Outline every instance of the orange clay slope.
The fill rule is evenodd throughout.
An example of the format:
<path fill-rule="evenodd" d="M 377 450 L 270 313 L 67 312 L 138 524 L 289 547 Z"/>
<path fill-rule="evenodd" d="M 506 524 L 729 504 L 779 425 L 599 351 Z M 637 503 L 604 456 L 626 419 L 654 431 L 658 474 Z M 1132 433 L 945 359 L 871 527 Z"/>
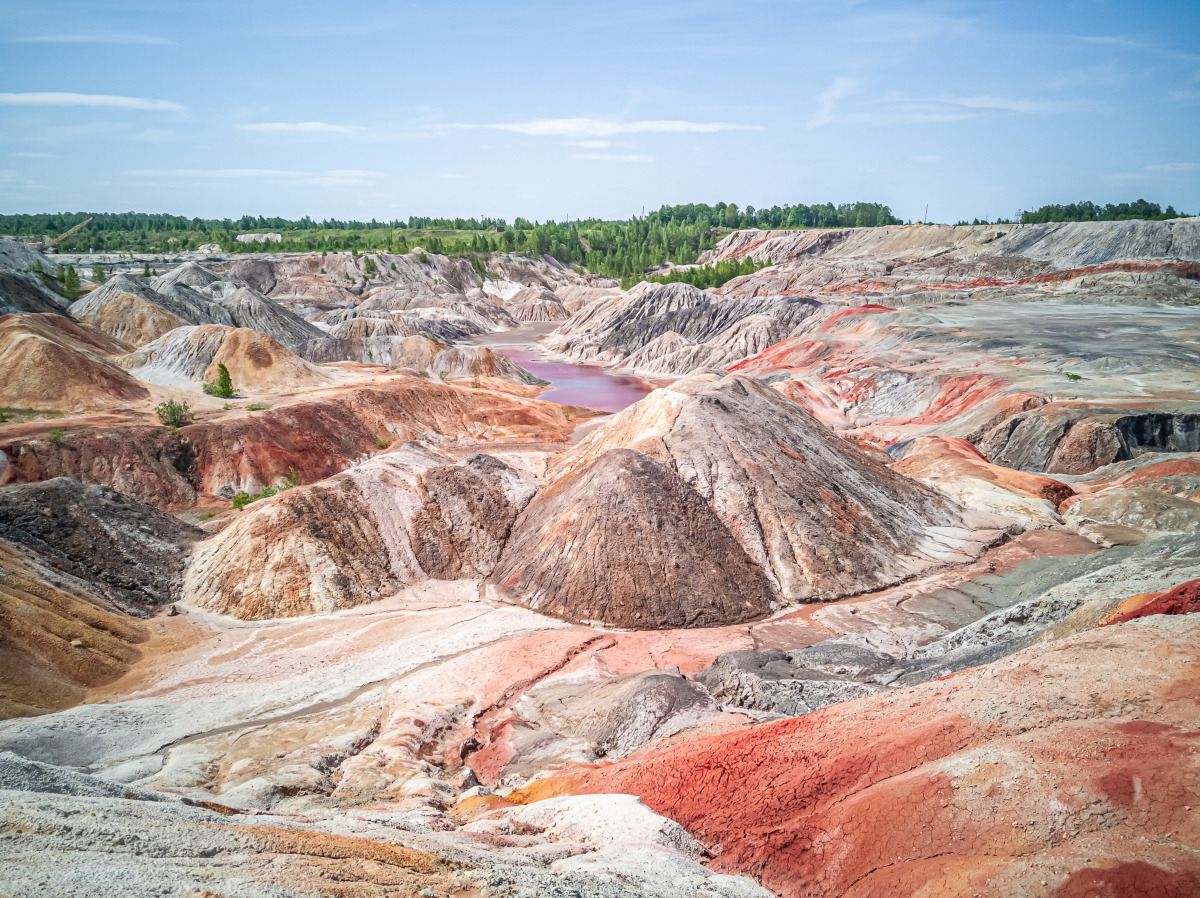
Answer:
<path fill-rule="evenodd" d="M 915 687 L 828 707 L 813 713 L 605 766 L 573 769 L 551 779 L 536 781 L 508 800 L 530 800 L 556 793 L 631 793 L 684 826 L 716 855 L 710 865 L 721 871 L 749 873 L 781 896 L 969 896 L 1198 895 L 1200 887 L 1200 615 L 1162 616 L 1086 632 L 1054 644 L 1036 646 L 988 666 Z"/>

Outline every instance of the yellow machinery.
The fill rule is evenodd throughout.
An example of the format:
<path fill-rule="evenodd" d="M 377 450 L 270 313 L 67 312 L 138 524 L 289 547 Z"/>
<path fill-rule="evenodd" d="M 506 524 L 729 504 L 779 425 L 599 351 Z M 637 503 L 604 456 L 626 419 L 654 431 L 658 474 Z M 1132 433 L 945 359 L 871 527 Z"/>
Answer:
<path fill-rule="evenodd" d="M 55 248 L 60 242 L 84 228 L 94 220 L 94 217 L 89 217 L 53 239 L 48 238 L 43 241 L 39 241 L 35 243 L 31 242 L 30 245 L 39 250 L 47 252 L 57 252 Z"/>

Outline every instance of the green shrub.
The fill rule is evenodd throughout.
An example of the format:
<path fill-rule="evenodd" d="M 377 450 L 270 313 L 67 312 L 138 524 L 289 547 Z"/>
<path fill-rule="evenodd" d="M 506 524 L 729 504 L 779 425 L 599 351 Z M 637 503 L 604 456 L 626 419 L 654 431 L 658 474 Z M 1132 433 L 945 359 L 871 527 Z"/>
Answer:
<path fill-rule="evenodd" d="M 302 484 L 302 475 L 293 467 L 289 467 L 289 474 L 281 477 L 278 484 L 263 487 L 257 495 L 251 495 L 245 491 L 240 491 L 233 497 L 232 502 L 234 508 L 239 510 L 260 499 L 268 498 L 281 492 Z"/>
<path fill-rule="evenodd" d="M 246 406 L 247 411 L 256 411 L 267 410 L 271 408 L 271 404 L 261 403 L 251 403 Z"/>
<path fill-rule="evenodd" d="M 418 260 L 421 264 L 425 264 L 429 261 L 427 256 L 423 251 L 417 255 Z"/>
<path fill-rule="evenodd" d="M 148 262 L 145 262 L 143 268 L 142 276 L 148 278 L 151 276 L 151 271 L 150 266 Z"/>
<path fill-rule="evenodd" d="M 481 385 L 480 379 L 477 374 L 472 377 L 471 383 L 471 387 L 475 389 L 479 389 Z"/>
<path fill-rule="evenodd" d="M 421 369 L 419 373 L 424 377 L 428 378 L 430 376 L 430 372 L 426 369 Z"/>
<path fill-rule="evenodd" d="M 1082 376 L 1074 373 L 1068 372 L 1064 372 L 1065 376 L 1072 381 L 1077 381 L 1082 380 Z"/>
<path fill-rule="evenodd" d="M 390 443 L 386 440 L 380 437 L 376 437 L 375 443 L 380 450 L 385 449 L 389 447 Z"/>
<path fill-rule="evenodd" d="M 438 374 L 439 378 L 444 382 L 449 375 L 449 371 L 440 371 Z"/>
<path fill-rule="evenodd" d="M 190 405 L 186 402 L 177 402 L 173 399 L 169 399 L 155 407 L 154 411 L 163 425 L 176 428 L 184 426 L 191 417 Z"/>
<path fill-rule="evenodd" d="M 95 283 L 100 284 L 106 283 L 106 276 L 103 267 L 98 263 L 93 265 L 91 276 L 91 280 Z"/>
<path fill-rule="evenodd" d="M 0 424 L 7 423 L 12 420 L 13 416 L 11 413 L 0 411 Z"/>
<path fill-rule="evenodd" d="M 50 431 L 48 437 L 51 442 L 56 445 L 61 445 L 64 438 L 64 434 L 63 430 L 59 428 L 55 428 Z"/>
<path fill-rule="evenodd" d="M 227 398 L 232 397 L 235 393 L 230 374 L 226 366 L 222 363 L 218 363 L 218 376 L 215 383 L 203 383 L 203 389 L 204 393 L 220 398 Z"/>
<path fill-rule="evenodd" d="M 206 512 L 202 513 L 197 517 L 197 521 L 206 521 L 212 519 L 217 514 L 211 510 Z"/>

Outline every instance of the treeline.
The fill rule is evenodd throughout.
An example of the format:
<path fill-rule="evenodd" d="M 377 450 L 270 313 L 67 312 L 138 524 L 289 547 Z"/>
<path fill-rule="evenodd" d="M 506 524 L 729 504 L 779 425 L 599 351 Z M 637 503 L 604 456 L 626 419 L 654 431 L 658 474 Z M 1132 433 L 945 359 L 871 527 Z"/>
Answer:
<path fill-rule="evenodd" d="M 750 274 L 772 264 L 770 260 L 759 264 L 749 257 L 739 260 L 731 260 L 721 261 L 715 264 L 690 268 L 673 268 L 667 274 L 650 276 L 643 279 L 653 282 L 663 284 L 676 283 L 687 283 L 702 289 L 719 287 L 736 277 Z M 634 284 L 622 281 L 623 290 Z"/>
<path fill-rule="evenodd" d="M 734 229 L 756 227 L 764 229 L 879 226 L 899 223 L 886 205 L 869 203 L 772 206 L 769 210 L 720 203 L 665 206 L 647 215 L 626 220 L 531 221 L 518 216 L 511 225 L 499 218 L 437 218 L 417 216 L 385 222 L 299 219 L 247 215 L 237 219 L 207 219 L 144 213 L 98 213 L 86 228 L 58 244 L 61 251 L 75 253 L 88 251 L 142 253 L 183 252 L 214 243 L 227 253 L 284 252 L 407 252 L 418 245 L 434 253 L 476 256 L 494 252 L 517 252 L 551 256 L 562 262 L 621 279 L 639 278 L 647 270 L 665 263 L 689 265 Z M 24 238 L 59 235 L 89 217 L 89 213 L 0 216 L 0 232 Z M 236 235 L 249 232 L 276 232 L 282 235 L 281 243 L 237 244 Z"/>
<path fill-rule="evenodd" d="M 857 202 L 837 205 L 832 204 L 772 206 L 768 209 L 756 209 L 750 205 L 740 212 L 736 204 L 719 203 L 714 206 L 695 204 L 664 206 L 648 217 L 657 217 L 661 220 L 691 224 L 705 224 L 709 227 L 780 229 L 861 227 L 873 227 L 902 224 L 901 220 L 895 217 L 888 206 L 874 203 Z"/>
<path fill-rule="evenodd" d="M 1133 202 L 1101 205 L 1088 201 L 1063 205 L 1052 204 L 1043 206 L 1033 211 L 1022 212 L 1021 222 L 1026 224 L 1037 223 L 1132 220 L 1164 220 L 1187 216 L 1183 213 L 1177 213 L 1173 206 L 1168 205 L 1164 211 L 1159 204 L 1140 199 Z"/>

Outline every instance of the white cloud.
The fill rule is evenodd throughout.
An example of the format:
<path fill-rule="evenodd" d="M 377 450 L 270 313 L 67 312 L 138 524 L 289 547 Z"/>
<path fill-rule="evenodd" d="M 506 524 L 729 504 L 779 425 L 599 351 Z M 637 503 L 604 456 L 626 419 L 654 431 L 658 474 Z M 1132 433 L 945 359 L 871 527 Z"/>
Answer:
<path fill-rule="evenodd" d="M 275 182 L 294 183 L 305 183 L 317 186 L 355 186 L 364 185 L 382 176 L 379 172 L 360 170 L 332 170 L 325 172 L 313 172 L 289 170 L 257 169 L 174 169 L 170 170 L 133 170 L 125 172 L 127 176 L 143 178 L 171 178 L 212 180 L 255 179 Z"/>
<path fill-rule="evenodd" d="M 132 33 L 95 32 L 89 33 L 39 35 L 12 39 L 14 43 L 27 43 L 94 44 L 142 45 L 163 45 L 169 43 L 166 39 L 157 36 Z"/>
<path fill-rule="evenodd" d="M 1142 170 L 1134 172 L 1120 172 L 1107 175 L 1106 179 L 1111 181 L 1128 182 L 1160 180 L 1164 177 L 1175 177 L 1200 172 L 1200 163 L 1194 162 L 1176 162 L 1172 163 L 1153 164 L 1144 166 Z"/>
<path fill-rule="evenodd" d="M 631 162 L 653 162 L 656 157 L 640 154 L 626 154 L 600 153 L 583 153 L 573 154 L 572 158 L 584 160 L 610 161 Z"/>
<path fill-rule="evenodd" d="M 833 84 L 816 98 L 817 110 L 809 121 L 809 127 L 819 127 L 831 124 L 910 124 L 948 122 L 977 117 L 983 114 L 1001 112 L 1016 114 L 1052 114 L 1086 110 L 1096 105 L 1090 100 L 1045 100 L 988 96 L 913 98 L 894 92 L 878 97 L 862 97 L 845 110 L 843 101 L 861 93 L 859 83 L 847 77 L 837 77 Z"/>
<path fill-rule="evenodd" d="M 606 149 L 610 146 L 610 142 L 606 140 L 581 140 L 579 141 L 572 141 L 568 144 L 586 149 L 598 150 L 602 150 Z"/>
<path fill-rule="evenodd" d="M 267 133 L 299 133 L 322 134 L 354 134 L 366 130 L 360 126 L 332 124 L 318 121 L 306 122 L 273 122 L 238 124 L 236 128 L 240 130 Z"/>
<path fill-rule="evenodd" d="M 858 84 L 854 79 L 840 76 L 835 79 L 832 85 L 817 97 L 817 111 L 810 120 L 810 125 L 815 127 L 831 123 L 836 120 L 836 108 L 839 101 L 857 92 Z"/>
<path fill-rule="evenodd" d="M 1200 171 L 1200 163 L 1194 162 L 1177 162 L 1151 165 L 1146 166 L 1146 170 L 1151 172 L 1169 174 L 1189 173 Z"/>
<path fill-rule="evenodd" d="M 713 133 L 729 131 L 763 130 L 761 126 L 721 122 L 695 122 L 679 120 L 647 120 L 626 122 L 604 119 L 579 117 L 577 118 L 543 119 L 509 123 L 454 123 L 444 127 L 455 129 L 482 129 L 503 131 L 531 136 L 588 139 L 608 138 L 621 135 L 653 133 Z M 430 126 L 435 130 L 440 126 Z"/>
<path fill-rule="evenodd" d="M 86 94 L 62 92 L 30 92 L 28 93 L 0 93 L 0 105 L 39 107 L 97 107 L 129 109 L 151 111 L 183 111 L 184 107 L 171 101 L 102 94 Z"/>

